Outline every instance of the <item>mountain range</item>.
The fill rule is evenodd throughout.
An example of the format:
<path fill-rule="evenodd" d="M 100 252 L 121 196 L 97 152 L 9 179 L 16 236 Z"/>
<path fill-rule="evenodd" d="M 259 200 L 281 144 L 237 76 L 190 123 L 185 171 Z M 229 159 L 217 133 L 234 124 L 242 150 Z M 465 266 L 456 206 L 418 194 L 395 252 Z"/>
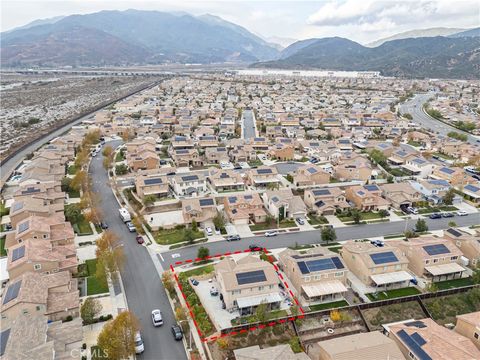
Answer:
<path fill-rule="evenodd" d="M 155 11 L 126 10 L 122 11 L 105 11 L 84 15 L 75 15 L 38 20 L 15 29 L 1 33 L 1 61 L 3 66 L 19 67 L 100 66 L 119 66 L 174 63 L 226 63 L 249 64 L 254 67 L 265 68 L 314 69 L 339 70 L 378 71 L 387 76 L 423 77 L 480 78 L 480 28 L 466 30 L 462 29 L 438 28 L 417 30 L 399 34 L 364 46 L 348 39 L 338 37 L 300 40 L 273 38 L 263 38 L 252 33 L 245 28 L 212 15 L 194 16 L 184 12 L 170 13 Z M 291 45 L 284 48 L 280 43 Z"/>

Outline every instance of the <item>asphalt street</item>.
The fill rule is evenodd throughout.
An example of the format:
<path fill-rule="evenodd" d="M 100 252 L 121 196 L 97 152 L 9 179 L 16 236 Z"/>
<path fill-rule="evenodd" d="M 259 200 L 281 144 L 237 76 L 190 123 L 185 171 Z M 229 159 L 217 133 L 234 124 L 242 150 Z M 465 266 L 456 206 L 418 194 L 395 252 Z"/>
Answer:
<path fill-rule="evenodd" d="M 255 126 L 254 117 L 253 111 L 247 109 L 243 111 L 242 116 L 244 128 L 244 138 L 247 139 L 254 138 L 256 134 L 256 130 Z"/>
<path fill-rule="evenodd" d="M 101 205 L 104 216 L 104 220 L 120 239 L 126 256 L 125 266 L 121 274 L 129 308 L 136 316 L 140 320 L 142 336 L 145 344 L 145 353 L 137 357 L 141 359 L 162 360 L 182 360 L 187 358 L 182 341 L 174 341 L 170 328 L 175 321 L 173 312 L 168 301 L 166 293 L 152 260 L 145 246 L 138 245 L 135 239 L 135 233 L 130 233 L 119 216 L 118 210 L 119 206 L 113 194 L 109 184 L 107 174 L 103 167 L 103 158 L 100 154 L 92 159 L 89 171 L 93 181 L 93 190 L 101 200 Z M 164 325 L 156 328 L 152 325 L 151 314 L 152 309 L 160 309 L 163 315 Z M 116 147 L 122 142 L 113 140 L 109 145 Z"/>
<path fill-rule="evenodd" d="M 311 231 L 295 232 L 277 235 L 276 237 L 270 237 L 258 236 L 246 238 L 233 242 L 221 241 L 191 246 L 162 253 L 162 266 L 165 268 L 178 262 L 196 258 L 199 246 L 208 247 L 211 256 L 247 249 L 249 245 L 254 244 L 269 249 L 281 248 L 298 245 L 312 244 L 321 242 L 320 233 L 319 229 Z M 416 219 L 410 219 L 407 221 L 387 222 L 372 224 L 355 225 L 336 229 L 337 241 L 375 237 L 383 236 L 402 233 L 407 229 L 411 230 L 415 227 Z M 449 221 L 455 221 L 458 226 L 467 226 L 480 224 L 480 213 L 474 213 L 467 216 L 457 216 L 453 218 L 432 219 L 426 218 L 425 220 L 430 230 L 438 230 L 447 229 Z"/>
<path fill-rule="evenodd" d="M 468 136 L 468 142 L 472 144 L 478 144 L 477 139 L 479 139 L 466 132 L 459 130 L 452 126 L 446 124 L 440 121 L 433 118 L 427 114 L 423 110 L 423 104 L 427 102 L 428 99 L 435 95 L 431 93 L 425 94 L 417 94 L 410 100 L 406 102 L 400 106 L 400 110 L 402 114 L 408 113 L 412 115 L 412 122 L 419 124 L 423 127 L 429 129 L 438 133 L 446 137 L 449 132 L 453 131 L 464 134 Z"/>

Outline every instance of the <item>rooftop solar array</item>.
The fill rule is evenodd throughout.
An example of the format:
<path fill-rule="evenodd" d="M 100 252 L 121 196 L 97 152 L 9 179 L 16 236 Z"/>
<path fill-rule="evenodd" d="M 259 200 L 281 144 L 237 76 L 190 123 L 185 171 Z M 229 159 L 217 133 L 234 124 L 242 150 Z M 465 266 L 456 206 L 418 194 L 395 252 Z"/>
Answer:
<path fill-rule="evenodd" d="M 25 255 L 25 246 L 21 246 L 21 247 L 14 249 L 12 253 L 12 261 L 15 261 L 19 259 L 24 257 Z"/>
<path fill-rule="evenodd" d="M 199 202 L 200 206 L 209 206 L 214 205 L 214 203 L 213 199 L 209 198 L 205 199 L 200 199 Z"/>
<path fill-rule="evenodd" d="M 468 190 L 475 193 L 479 191 L 480 191 L 480 188 L 470 184 L 469 184 L 465 186 L 464 185 L 464 189 Z"/>
<path fill-rule="evenodd" d="M 8 302 L 17 298 L 19 291 L 21 286 L 22 280 L 20 280 L 15 283 L 11 284 L 7 289 L 6 293 L 3 300 L 3 305 L 7 304 Z"/>
<path fill-rule="evenodd" d="M 251 195 L 245 195 L 244 198 L 246 200 L 252 200 L 253 198 L 253 196 Z"/>
<path fill-rule="evenodd" d="M 159 184 L 163 183 L 163 180 L 160 178 L 148 178 L 150 179 L 145 179 L 144 182 L 145 185 L 152 185 Z"/>
<path fill-rule="evenodd" d="M 266 281 L 266 278 L 265 274 L 263 270 L 257 270 L 255 271 L 245 272 L 236 274 L 238 285 L 250 284 L 253 283 L 262 282 Z"/>
<path fill-rule="evenodd" d="M 229 203 L 236 203 L 237 199 L 237 197 L 233 196 L 229 197 L 228 198 Z"/>
<path fill-rule="evenodd" d="M 30 194 L 40 192 L 40 189 L 39 188 L 29 187 L 26 190 L 22 191 L 22 194 Z"/>
<path fill-rule="evenodd" d="M 312 191 L 315 196 L 328 195 L 330 194 L 330 190 L 326 189 L 321 189 L 317 190 L 314 190 Z"/>
<path fill-rule="evenodd" d="M 391 251 L 387 251 L 389 252 L 386 252 L 370 254 L 370 256 L 372 260 L 376 265 L 388 263 L 397 262 L 399 261 L 395 254 Z"/>
<path fill-rule="evenodd" d="M 272 173 L 272 170 L 270 169 L 257 169 L 258 174 L 268 174 Z"/>
<path fill-rule="evenodd" d="M 316 173 L 317 171 L 314 167 L 310 167 L 306 169 L 308 170 L 307 171 L 312 174 Z"/>
<path fill-rule="evenodd" d="M 196 175 L 186 175 L 188 176 L 183 176 L 181 177 L 183 181 L 191 181 L 198 180 L 198 176 Z"/>
<path fill-rule="evenodd" d="M 229 178 L 229 175 L 227 173 L 223 172 L 220 174 L 220 178 L 226 179 L 224 178 Z"/>
<path fill-rule="evenodd" d="M 454 169 L 453 171 L 452 169 L 445 167 L 444 167 L 439 170 L 445 173 L 450 174 L 454 173 Z"/>
<path fill-rule="evenodd" d="M 447 232 L 456 237 L 461 237 L 462 235 L 462 233 L 461 233 L 457 230 L 453 228 L 449 228 L 447 231 Z"/>
<path fill-rule="evenodd" d="M 450 250 L 443 244 L 437 244 L 433 245 L 429 245 L 423 246 L 423 248 L 428 254 L 429 255 L 436 255 L 450 253 Z"/>
<path fill-rule="evenodd" d="M 432 358 L 422 349 L 420 344 L 417 343 L 415 339 L 410 336 L 405 330 L 401 330 L 396 333 L 399 337 L 405 344 L 409 349 L 411 351 L 412 351 L 419 360 L 432 360 Z"/>
<path fill-rule="evenodd" d="M 29 229 L 29 221 L 26 221 L 26 222 L 19 224 L 18 228 L 18 232 L 21 233 Z"/>
<path fill-rule="evenodd" d="M 423 321 L 417 320 L 415 321 L 408 322 L 403 324 L 410 327 L 412 327 L 413 326 L 419 328 L 425 328 L 426 326 Z"/>
<path fill-rule="evenodd" d="M 419 346 L 422 346 L 427 343 L 426 342 L 423 338 L 419 333 L 416 332 L 412 334 L 411 337 Z"/>
<path fill-rule="evenodd" d="M 307 261 L 302 261 L 297 263 L 300 270 L 302 274 L 308 274 L 312 272 L 316 272 L 325 270 L 338 269 L 343 269 L 344 267 L 342 263 L 338 257 L 331 258 L 327 258 Z"/>
<path fill-rule="evenodd" d="M 176 154 L 187 154 L 189 151 L 186 149 L 178 149 L 177 151 L 176 149 Z"/>

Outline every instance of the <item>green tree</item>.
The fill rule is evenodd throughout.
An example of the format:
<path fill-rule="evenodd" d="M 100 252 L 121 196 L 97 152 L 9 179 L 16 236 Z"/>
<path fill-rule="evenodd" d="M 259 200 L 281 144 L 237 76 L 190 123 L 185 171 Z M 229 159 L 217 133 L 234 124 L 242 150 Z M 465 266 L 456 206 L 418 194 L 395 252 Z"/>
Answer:
<path fill-rule="evenodd" d="M 351 216 L 355 224 L 359 224 L 362 219 L 362 215 L 360 211 L 357 209 L 352 209 L 351 212 Z"/>
<path fill-rule="evenodd" d="M 449 221 L 448 224 L 449 227 L 457 227 L 457 223 L 454 221 Z"/>
<path fill-rule="evenodd" d="M 213 223 L 215 227 L 215 228 L 221 230 L 225 228 L 225 225 L 226 221 L 224 216 L 223 213 L 218 212 L 213 219 Z"/>
<path fill-rule="evenodd" d="M 293 183 L 294 179 L 292 175 L 291 174 L 287 174 L 286 176 L 286 180 L 291 183 Z"/>
<path fill-rule="evenodd" d="M 61 190 L 64 192 L 68 192 L 70 188 L 72 179 L 68 177 L 64 177 L 61 181 Z"/>
<path fill-rule="evenodd" d="M 113 360 L 127 359 L 135 354 L 135 335 L 140 329 L 139 323 L 136 317 L 129 311 L 122 311 L 111 321 L 105 324 L 97 339 L 98 346 L 108 355 L 108 359 Z"/>
<path fill-rule="evenodd" d="M 265 322 L 267 319 L 267 305 L 264 301 L 257 306 L 257 307 L 255 311 L 255 317 L 258 322 Z"/>
<path fill-rule="evenodd" d="M 197 232 L 198 230 L 198 225 L 196 220 L 194 219 L 192 219 L 191 226 L 191 228 L 193 232 Z"/>
<path fill-rule="evenodd" d="M 452 205 L 454 197 L 455 197 L 455 192 L 454 188 L 450 188 L 445 194 L 442 199 L 443 203 L 443 204 L 448 205 Z"/>
<path fill-rule="evenodd" d="M 148 207 L 154 204 L 157 198 L 155 195 L 151 194 L 149 195 L 145 195 L 143 199 L 143 202 L 146 207 Z"/>
<path fill-rule="evenodd" d="M 474 284 L 480 284 L 480 262 L 473 271 L 472 274 L 472 280 Z"/>
<path fill-rule="evenodd" d="M 118 273 L 123 267 L 125 261 L 125 257 L 122 246 L 117 237 L 111 230 L 108 230 L 103 232 L 101 237 L 96 242 L 96 251 L 97 263 L 95 276 L 100 283 L 107 285 L 107 278 L 116 279 Z"/>
<path fill-rule="evenodd" d="M 377 149 L 374 149 L 369 152 L 370 158 L 375 164 L 379 164 L 380 166 L 385 167 L 387 164 L 387 158 L 381 151 Z"/>
<path fill-rule="evenodd" d="M 192 244 L 195 238 L 195 235 L 192 229 L 187 228 L 187 229 L 184 230 L 183 239 L 184 241 L 190 243 L 188 244 Z"/>
<path fill-rule="evenodd" d="M 73 224 L 77 223 L 82 220 L 83 216 L 80 207 L 76 204 L 71 204 L 67 206 L 65 206 L 65 216 L 66 220 L 67 220 Z"/>
<path fill-rule="evenodd" d="M 418 219 L 415 225 L 415 231 L 418 232 L 424 232 L 428 231 L 428 227 L 425 220 L 423 219 Z"/>
<path fill-rule="evenodd" d="M 121 165 L 116 165 L 115 169 L 115 173 L 118 175 L 123 175 L 127 174 L 128 170 L 128 169 L 127 165 L 123 164 L 119 164 Z"/>
<path fill-rule="evenodd" d="M 328 244 L 329 242 L 334 241 L 337 239 L 336 233 L 333 227 L 329 226 L 325 227 L 323 227 L 321 231 L 321 239 Z"/>
<path fill-rule="evenodd" d="M 383 209 L 379 211 L 379 214 L 381 218 L 385 218 L 385 217 L 389 216 L 389 212 L 387 210 Z"/>
<path fill-rule="evenodd" d="M 94 298 L 88 297 L 83 303 L 80 310 L 81 314 L 81 317 L 85 325 L 86 324 L 91 324 L 96 317 L 98 316 L 102 309 L 102 306 L 99 300 Z"/>
<path fill-rule="evenodd" d="M 175 287 L 174 282 L 172 277 L 172 273 L 169 271 L 164 271 L 162 275 L 162 282 L 165 288 L 168 292 L 169 293 L 171 298 L 173 298 L 175 294 Z"/>
<path fill-rule="evenodd" d="M 394 177 L 392 175 L 388 175 L 387 178 L 387 183 L 389 183 L 389 184 L 394 182 Z"/>
<path fill-rule="evenodd" d="M 201 247 L 198 249 L 197 256 L 198 258 L 203 259 L 204 259 L 209 256 L 209 249 L 205 247 Z"/>

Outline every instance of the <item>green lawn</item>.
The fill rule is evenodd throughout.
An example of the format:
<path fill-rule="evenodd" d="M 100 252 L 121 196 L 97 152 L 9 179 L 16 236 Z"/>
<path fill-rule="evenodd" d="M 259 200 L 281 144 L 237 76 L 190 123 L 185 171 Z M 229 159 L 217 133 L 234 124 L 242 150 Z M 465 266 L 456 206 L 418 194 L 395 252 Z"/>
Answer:
<path fill-rule="evenodd" d="M 261 223 L 255 224 L 250 226 L 251 231 L 259 231 L 264 230 L 277 229 L 277 225 L 276 221 L 271 223 Z M 279 225 L 279 228 L 282 228 L 295 227 L 297 226 L 294 220 L 282 220 Z"/>
<path fill-rule="evenodd" d="M 333 252 L 338 253 L 339 253 L 339 252 L 342 248 L 342 246 L 338 246 L 336 247 L 329 247 L 328 249 Z"/>
<path fill-rule="evenodd" d="M 231 320 L 232 327 L 240 324 L 253 323 L 258 321 L 255 315 L 250 315 L 241 317 Z M 266 321 L 270 320 L 287 317 L 288 315 L 287 311 L 285 310 L 274 310 L 266 314 Z"/>
<path fill-rule="evenodd" d="M 412 140 L 410 140 L 409 139 L 408 144 L 415 147 L 421 147 L 422 145 L 422 143 Z"/>
<path fill-rule="evenodd" d="M 199 276 L 201 275 L 210 273 L 214 271 L 214 269 L 213 264 L 209 264 L 211 265 L 208 265 L 191 270 L 187 271 L 181 273 L 180 276 L 185 278 L 189 278 L 193 276 Z"/>
<path fill-rule="evenodd" d="M 469 278 L 465 278 L 436 282 L 435 284 L 438 288 L 440 290 L 444 290 L 448 289 L 461 287 L 468 286 L 473 284 L 471 277 L 467 277 Z"/>
<path fill-rule="evenodd" d="M 419 290 L 413 287 L 409 287 L 405 288 L 395 289 L 387 291 L 379 292 L 376 294 L 372 293 L 370 294 L 366 294 L 369 299 L 373 301 L 376 301 L 396 298 L 420 294 Z"/>
<path fill-rule="evenodd" d="M 5 202 L 0 202 L 0 217 L 2 217 L 9 214 L 10 210 L 10 209 L 5 207 Z"/>
<path fill-rule="evenodd" d="M 349 305 L 347 301 L 343 300 L 338 301 L 333 302 L 318 304 L 309 306 L 311 312 L 316 311 L 325 310 L 329 309 L 342 307 L 347 306 Z"/>
<path fill-rule="evenodd" d="M 5 250 L 5 245 L 6 237 L 4 236 L 0 238 L 0 256 L 3 257 L 7 255 L 6 248 Z"/>
<path fill-rule="evenodd" d="M 387 219 L 387 217 L 382 218 L 379 213 L 380 212 L 361 212 L 361 220 L 368 220 Z M 341 221 L 345 223 L 349 222 L 353 222 L 353 218 L 348 216 L 337 215 L 337 216 Z"/>
<path fill-rule="evenodd" d="M 324 217 L 322 216 L 309 216 L 308 218 L 308 222 L 312 225 L 324 224 L 328 224 L 328 220 Z"/>
<path fill-rule="evenodd" d="M 100 225 L 96 224 L 94 224 L 95 228 L 97 232 L 98 233 L 102 233 L 103 231 L 103 230 Z"/>
<path fill-rule="evenodd" d="M 69 167 L 68 165 L 67 173 L 70 175 L 75 175 L 78 170 L 78 168 L 74 165 L 70 165 Z"/>
<path fill-rule="evenodd" d="M 68 192 L 69 198 L 79 198 L 80 196 L 80 192 L 78 190 L 70 189 L 69 187 Z"/>
<path fill-rule="evenodd" d="M 115 158 L 115 162 L 120 162 L 125 160 L 125 158 L 122 151 L 118 151 L 120 152 L 117 152 L 117 154 Z"/>
<path fill-rule="evenodd" d="M 185 230 L 184 228 L 180 229 L 174 229 L 162 230 L 155 233 L 154 237 L 157 243 L 164 245 L 174 244 L 176 243 L 185 242 L 184 238 Z M 194 232 L 194 239 L 205 237 L 204 233 L 200 231 L 196 231 L 198 232 Z"/>
<path fill-rule="evenodd" d="M 256 167 L 263 165 L 262 161 L 258 159 L 256 159 L 256 160 L 248 162 L 248 165 L 251 167 L 258 166 Z"/>
<path fill-rule="evenodd" d="M 445 154 L 437 152 L 436 151 L 433 155 L 437 156 L 446 160 L 456 160 L 455 158 Z"/>
<path fill-rule="evenodd" d="M 87 268 L 88 275 L 92 276 L 95 275 L 96 271 L 97 259 L 90 259 L 85 261 Z"/>
<path fill-rule="evenodd" d="M 83 219 L 77 223 L 73 224 L 72 225 L 73 228 L 75 232 L 76 233 L 81 236 L 84 235 L 92 235 L 93 233 L 92 228 L 91 230 L 90 224 L 87 220 Z"/>
<path fill-rule="evenodd" d="M 428 207 L 418 208 L 419 214 L 427 214 L 444 211 L 456 211 L 459 209 L 454 206 L 440 206 L 436 207 L 426 206 Z"/>
<path fill-rule="evenodd" d="M 89 259 L 91 260 L 86 260 L 86 264 L 88 276 L 86 279 L 87 283 L 87 295 L 92 295 L 96 294 L 105 293 L 109 291 L 107 286 L 100 283 L 95 276 L 96 271 L 97 259 Z"/>

